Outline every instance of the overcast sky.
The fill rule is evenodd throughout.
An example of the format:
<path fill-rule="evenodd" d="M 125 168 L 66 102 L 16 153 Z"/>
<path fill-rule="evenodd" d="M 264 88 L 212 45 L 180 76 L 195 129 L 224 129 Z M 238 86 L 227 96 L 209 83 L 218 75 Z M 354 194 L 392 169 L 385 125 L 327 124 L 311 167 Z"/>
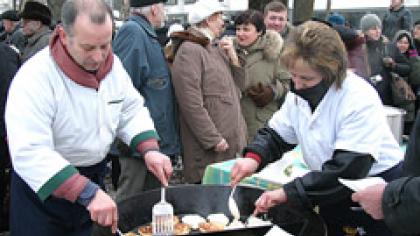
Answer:
<path fill-rule="evenodd" d="M 384 7 L 388 7 L 390 3 L 390 0 L 332 0 L 332 9 L 337 9 L 358 8 L 367 8 Z M 326 8 L 327 0 L 315 0 L 315 9 L 324 9 Z M 406 0 L 404 5 L 411 6 L 419 6 L 419 0 Z M 290 1 L 288 2 L 292 2 L 294 1 Z"/>

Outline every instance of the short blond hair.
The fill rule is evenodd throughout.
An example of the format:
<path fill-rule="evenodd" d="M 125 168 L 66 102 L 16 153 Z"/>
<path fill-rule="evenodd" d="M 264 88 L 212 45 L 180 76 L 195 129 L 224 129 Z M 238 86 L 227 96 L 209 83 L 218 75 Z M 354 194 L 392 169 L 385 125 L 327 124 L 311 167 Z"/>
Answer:
<path fill-rule="evenodd" d="M 311 21 L 308 21 L 297 27 L 292 30 L 287 40 L 281 55 L 281 63 L 290 69 L 294 67 L 296 62 L 301 59 L 305 62 L 314 70 L 321 74 L 324 79 L 331 83 L 335 83 L 337 88 L 341 87 L 342 83 L 346 76 L 347 65 L 348 63 L 346 49 L 339 35 L 335 30 L 323 23 Z"/>

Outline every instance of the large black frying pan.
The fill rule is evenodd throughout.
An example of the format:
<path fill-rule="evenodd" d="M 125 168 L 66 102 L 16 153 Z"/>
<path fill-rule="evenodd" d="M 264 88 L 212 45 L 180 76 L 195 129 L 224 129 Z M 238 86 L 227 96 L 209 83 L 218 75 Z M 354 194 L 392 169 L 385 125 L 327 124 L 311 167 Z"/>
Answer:
<path fill-rule="evenodd" d="M 228 217 L 232 218 L 227 205 L 231 187 L 219 185 L 178 185 L 169 187 L 166 191 L 166 201 L 173 205 L 175 215 L 194 214 L 198 214 L 204 217 L 210 214 L 223 212 Z M 124 232 L 130 231 L 141 225 L 149 224 L 152 219 L 152 208 L 160 199 L 160 189 L 145 192 L 122 201 L 118 203 L 119 219 L 119 227 Z M 268 217 L 276 224 L 290 233 L 297 236 L 319 235 L 323 235 L 322 222 L 308 222 L 319 220 L 314 214 L 310 214 L 299 212 L 287 206 L 279 206 L 274 208 L 268 213 Z M 263 190 L 255 187 L 243 186 L 238 186 L 235 192 L 234 196 L 241 214 L 241 218 L 249 216 L 254 211 L 254 203 L 259 196 L 263 193 Z M 243 236 L 263 236 L 271 227 L 264 227 L 259 227 L 236 230 L 230 230 L 214 233 L 192 233 L 198 235 Z"/>

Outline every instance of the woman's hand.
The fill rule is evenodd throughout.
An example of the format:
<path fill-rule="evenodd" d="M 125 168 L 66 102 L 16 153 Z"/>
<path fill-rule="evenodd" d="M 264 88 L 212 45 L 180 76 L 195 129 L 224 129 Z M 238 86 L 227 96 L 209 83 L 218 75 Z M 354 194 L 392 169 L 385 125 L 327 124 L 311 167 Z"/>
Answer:
<path fill-rule="evenodd" d="M 237 160 L 235 164 L 231 170 L 231 186 L 235 186 L 236 185 L 244 178 L 253 174 L 258 168 L 259 163 L 255 160 L 251 158 L 241 158 Z"/>
<path fill-rule="evenodd" d="M 231 37 L 223 37 L 219 42 L 219 46 L 224 50 L 230 59 L 232 64 L 236 66 L 240 67 L 240 65 L 238 57 L 236 53 L 236 51 L 233 45 L 233 41 Z"/>
<path fill-rule="evenodd" d="M 273 206 L 287 202 L 287 197 L 282 187 L 280 189 L 269 191 L 264 192 L 257 200 L 255 203 L 256 208 L 255 209 L 253 215 L 257 215 L 260 213 L 264 213 L 268 211 Z"/>
<path fill-rule="evenodd" d="M 226 151 L 229 147 L 229 145 L 225 139 L 224 138 L 215 146 L 214 150 L 217 152 L 222 152 Z"/>

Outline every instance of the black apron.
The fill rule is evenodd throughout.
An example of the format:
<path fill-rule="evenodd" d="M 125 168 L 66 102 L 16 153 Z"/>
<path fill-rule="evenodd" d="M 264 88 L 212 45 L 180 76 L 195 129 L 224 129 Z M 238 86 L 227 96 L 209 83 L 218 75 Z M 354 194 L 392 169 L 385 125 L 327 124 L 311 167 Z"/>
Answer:
<path fill-rule="evenodd" d="M 89 213 L 84 206 L 77 203 L 72 203 L 69 201 L 51 196 L 42 202 L 36 194 L 16 172 L 12 170 L 11 177 L 11 198 L 10 223 L 11 235 L 16 236 L 25 236 L 29 235 L 36 236 L 91 236 L 92 223 Z M 81 174 L 97 184 L 104 189 L 104 178 L 107 169 L 105 160 L 95 165 L 88 167 L 83 167 L 77 168 Z"/>

